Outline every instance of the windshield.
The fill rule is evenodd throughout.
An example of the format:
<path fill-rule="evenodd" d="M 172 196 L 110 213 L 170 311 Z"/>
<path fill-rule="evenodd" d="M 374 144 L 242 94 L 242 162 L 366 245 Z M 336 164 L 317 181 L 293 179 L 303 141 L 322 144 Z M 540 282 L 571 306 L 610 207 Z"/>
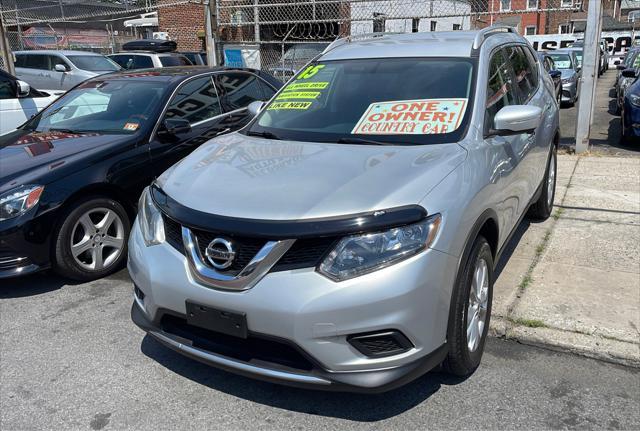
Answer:
<path fill-rule="evenodd" d="M 181 56 L 160 56 L 159 58 L 161 63 L 163 67 L 178 66 L 193 65 L 185 56 L 179 55 Z"/>
<path fill-rule="evenodd" d="M 79 69 L 98 72 L 115 71 L 120 70 L 120 66 L 108 58 L 97 55 L 88 56 L 90 55 L 67 55 L 67 58 Z"/>
<path fill-rule="evenodd" d="M 374 140 L 378 143 L 399 144 L 419 144 L 453 142 L 459 141 L 466 128 L 473 77 L 473 63 L 471 59 L 402 58 L 391 61 L 384 59 L 370 59 L 320 62 L 311 64 L 286 85 L 282 91 L 262 112 L 246 133 L 262 134 L 283 139 L 323 142 L 345 142 L 356 139 Z"/>
<path fill-rule="evenodd" d="M 557 69 L 570 69 L 572 68 L 570 55 L 566 54 L 562 54 L 550 53 L 549 55 L 553 60 Z"/>
<path fill-rule="evenodd" d="M 166 82 L 156 82 L 125 79 L 121 80 L 89 81 L 70 91 L 24 125 L 23 128 L 39 132 L 56 131 L 62 131 L 72 133 L 132 134 L 155 120 L 154 111 L 158 109 L 160 99 L 166 88 Z"/>

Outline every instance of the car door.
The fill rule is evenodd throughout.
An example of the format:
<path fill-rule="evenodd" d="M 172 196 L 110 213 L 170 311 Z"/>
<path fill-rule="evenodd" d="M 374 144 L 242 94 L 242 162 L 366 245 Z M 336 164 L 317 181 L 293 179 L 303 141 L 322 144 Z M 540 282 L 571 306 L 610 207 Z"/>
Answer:
<path fill-rule="evenodd" d="M 22 123 L 32 115 L 38 111 L 32 99 L 29 100 L 32 106 L 29 110 L 29 103 L 26 103 L 26 109 L 22 109 L 20 101 L 26 99 L 19 99 L 17 96 L 17 85 L 15 81 L 11 76 L 0 71 L 0 135 L 9 132 Z"/>
<path fill-rule="evenodd" d="M 150 151 L 154 174 L 158 175 L 206 141 L 226 131 L 226 127 L 220 124 L 226 117 L 222 110 L 218 93 L 211 74 L 193 78 L 181 84 L 174 93 L 168 103 L 157 130 L 150 141 Z M 189 130 L 173 134 L 169 134 L 164 126 L 166 119 L 176 119 L 185 120 L 189 125 Z"/>
<path fill-rule="evenodd" d="M 72 69 L 68 62 L 60 55 L 55 54 L 49 56 L 49 65 L 48 78 L 52 84 L 48 87 L 44 88 L 53 89 L 68 90 L 78 83 L 80 83 L 73 79 L 71 72 Z M 56 65 L 61 65 L 65 68 L 65 72 L 55 70 Z"/>
<path fill-rule="evenodd" d="M 226 118 L 220 123 L 227 129 L 232 130 L 236 130 L 245 126 L 252 119 L 247 110 L 247 106 L 251 103 L 258 100 L 263 101 L 267 101 L 275 94 L 276 90 L 262 79 L 255 75 L 249 72 L 239 71 L 229 71 L 227 72 L 220 72 L 215 75 L 219 91 L 221 95 L 221 102 L 223 109 L 227 114 Z"/>
<path fill-rule="evenodd" d="M 487 95 L 484 127 L 486 142 L 489 146 L 489 162 L 492 167 L 492 175 L 490 181 L 497 186 L 494 188 L 496 198 L 500 232 L 511 232 L 518 220 L 527 196 L 528 187 L 522 164 L 525 143 L 522 134 L 503 136 L 491 133 L 494 127 L 494 117 L 503 107 L 519 104 L 519 100 L 517 86 L 511 65 L 508 48 L 498 48 L 490 54 L 487 84 Z"/>
<path fill-rule="evenodd" d="M 19 70 L 18 78 L 27 82 L 33 87 L 37 89 L 53 89 L 44 86 L 48 83 L 47 79 L 49 70 L 49 56 L 44 54 L 24 54 L 24 69 Z"/>

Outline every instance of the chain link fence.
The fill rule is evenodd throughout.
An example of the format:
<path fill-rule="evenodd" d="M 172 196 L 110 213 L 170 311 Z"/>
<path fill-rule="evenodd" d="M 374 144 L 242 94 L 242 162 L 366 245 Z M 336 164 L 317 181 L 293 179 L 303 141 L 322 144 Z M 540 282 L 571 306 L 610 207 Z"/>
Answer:
<path fill-rule="evenodd" d="M 569 26 L 560 26 L 586 15 L 586 3 L 572 0 L 226 0 L 218 0 L 216 13 L 218 31 L 226 64 L 242 64 L 267 70 L 283 80 L 287 80 L 303 65 L 321 51 L 332 41 L 340 37 L 349 37 L 380 32 L 397 32 L 402 33 L 439 31 L 472 30 L 499 23 L 519 28 L 520 34 L 555 33 L 560 30 L 573 31 Z"/>

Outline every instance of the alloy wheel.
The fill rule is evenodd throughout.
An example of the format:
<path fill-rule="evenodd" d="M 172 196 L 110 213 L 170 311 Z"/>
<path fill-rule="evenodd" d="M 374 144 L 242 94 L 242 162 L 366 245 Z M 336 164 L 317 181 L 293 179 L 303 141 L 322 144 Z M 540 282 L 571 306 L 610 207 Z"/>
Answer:
<path fill-rule="evenodd" d="M 552 154 L 550 158 L 548 175 L 547 186 L 547 191 L 548 207 L 551 208 L 553 204 L 555 189 L 555 183 L 556 169 L 555 156 Z"/>
<path fill-rule="evenodd" d="M 108 208 L 98 207 L 85 212 L 78 220 L 73 228 L 70 241 L 71 253 L 76 263 L 85 270 L 94 271 L 102 270 L 117 261 L 123 250 L 125 244 L 124 233 L 124 223 L 116 212 Z"/>
<path fill-rule="evenodd" d="M 482 336 L 484 332 L 487 313 L 489 282 L 489 269 L 486 260 L 482 259 L 478 259 L 475 266 L 469 294 L 468 308 L 467 313 L 467 342 L 469 352 L 475 352 L 480 344 Z"/>

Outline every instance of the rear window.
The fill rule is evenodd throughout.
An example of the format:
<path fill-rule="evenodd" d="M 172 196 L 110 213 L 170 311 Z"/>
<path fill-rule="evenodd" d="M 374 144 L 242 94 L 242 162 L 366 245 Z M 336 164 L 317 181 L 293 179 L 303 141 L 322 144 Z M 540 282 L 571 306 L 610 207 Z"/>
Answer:
<path fill-rule="evenodd" d="M 181 55 L 179 56 L 160 56 L 159 58 L 161 63 L 163 67 L 180 66 L 188 66 L 193 64 L 185 57 Z"/>

